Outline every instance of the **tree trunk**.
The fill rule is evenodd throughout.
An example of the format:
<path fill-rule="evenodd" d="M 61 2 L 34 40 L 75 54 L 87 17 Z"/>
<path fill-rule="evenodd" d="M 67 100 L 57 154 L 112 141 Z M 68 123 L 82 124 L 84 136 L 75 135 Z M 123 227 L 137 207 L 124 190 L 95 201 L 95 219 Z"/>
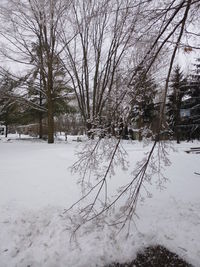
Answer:
<path fill-rule="evenodd" d="M 42 120 L 43 116 L 42 112 L 39 112 L 39 138 L 42 139 L 43 137 L 43 131 Z M 42 91 L 41 93 L 42 87 L 42 72 L 40 67 L 40 87 L 39 98 L 39 102 L 41 109 L 42 107 Z"/>
<path fill-rule="evenodd" d="M 53 69 L 52 65 L 53 63 L 53 59 L 52 55 L 49 54 L 49 50 L 48 53 L 48 71 L 47 88 L 47 92 L 48 110 L 48 142 L 49 144 L 54 143 L 54 113 L 53 98 L 52 94 L 53 90 Z"/>
<path fill-rule="evenodd" d="M 90 122 L 86 122 L 86 125 L 87 135 L 89 139 L 94 139 L 94 131 L 93 133 L 94 129 L 93 124 Z"/>
<path fill-rule="evenodd" d="M 175 132 L 177 144 L 180 144 L 180 131 L 177 125 L 176 126 Z"/>
<path fill-rule="evenodd" d="M 177 144 L 180 144 L 180 130 L 178 126 L 180 123 L 180 111 L 181 103 L 181 99 L 178 99 L 177 102 L 177 104 L 175 116 L 175 133 Z"/>
<path fill-rule="evenodd" d="M 51 93 L 49 93 L 48 96 L 48 143 L 51 144 L 49 143 L 54 143 L 54 120 L 53 107 L 53 103 Z"/>
<path fill-rule="evenodd" d="M 40 112 L 39 115 L 39 139 L 42 139 L 43 137 L 43 131 L 42 118 L 42 112 Z"/>
<path fill-rule="evenodd" d="M 141 130 L 142 126 L 142 119 L 141 115 L 139 115 L 138 126 L 139 132 L 139 136 L 138 137 L 139 141 L 142 141 L 142 128 Z"/>
<path fill-rule="evenodd" d="M 7 139 L 8 133 L 8 125 L 6 123 L 5 127 L 6 127 L 5 132 L 5 136 Z"/>

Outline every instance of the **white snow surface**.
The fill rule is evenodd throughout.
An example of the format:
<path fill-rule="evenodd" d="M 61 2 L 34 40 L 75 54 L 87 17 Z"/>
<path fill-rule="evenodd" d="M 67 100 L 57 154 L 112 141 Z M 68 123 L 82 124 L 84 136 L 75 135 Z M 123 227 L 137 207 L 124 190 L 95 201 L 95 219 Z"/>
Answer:
<path fill-rule="evenodd" d="M 28 139 L 15 140 L 13 136 L 8 139 L 1 138 L 0 143 L 0 267 L 90 267 L 101 266 L 113 262 L 125 262 L 134 259 L 138 251 L 149 245 L 160 244 L 175 252 L 195 267 L 200 266 L 200 176 L 194 173 L 200 173 L 200 154 L 188 154 L 184 151 L 191 147 L 200 146 L 200 142 L 173 144 L 175 151 L 169 150 L 170 166 L 165 169 L 165 174 L 169 179 L 163 190 L 158 190 L 154 183 L 150 186 L 152 197 L 138 203 L 137 212 L 138 217 L 134 218 L 135 225 L 131 228 L 129 238 L 122 232 L 116 235 L 110 227 L 103 227 L 95 226 L 87 231 L 82 229 L 76 233 L 76 239 L 70 240 L 69 223 L 63 214 L 64 209 L 69 207 L 81 196 L 80 189 L 77 184 L 78 174 L 72 174 L 69 168 L 76 160 L 75 150 L 81 149 L 82 143 L 74 142 L 77 137 L 69 137 L 67 142 L 61 141 L 50 145 L 46 143 Z M 143 151 L 148 151 L 151 146 L 143 147 L 142 143 L 125 141 L 123 147 L 127 150 L 130 162 L 130 170 L 126 171 L 118 170 L 112 180 L 113 186 L 116 186 L 124 181 L 134 167 L 135 161 L 143 157 Z"/>

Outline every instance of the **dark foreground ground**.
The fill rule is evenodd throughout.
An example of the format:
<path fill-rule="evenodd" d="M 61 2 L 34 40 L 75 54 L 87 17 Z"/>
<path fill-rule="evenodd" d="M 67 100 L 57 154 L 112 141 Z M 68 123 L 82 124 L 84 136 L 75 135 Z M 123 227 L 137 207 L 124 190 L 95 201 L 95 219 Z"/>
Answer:
<path fill-rule="evenodd" d="M 150 247 L 146 248 L 144 252 L 137 255 L 136 259 L 129 263 L 122 264 L 116 263 L 106 266 L 107 267 L 191 267 L 193 266 L 187 263 L 176 254 L 171 252 L 165 248 L 161 246 L 152 246 L 154 247 Z"/>

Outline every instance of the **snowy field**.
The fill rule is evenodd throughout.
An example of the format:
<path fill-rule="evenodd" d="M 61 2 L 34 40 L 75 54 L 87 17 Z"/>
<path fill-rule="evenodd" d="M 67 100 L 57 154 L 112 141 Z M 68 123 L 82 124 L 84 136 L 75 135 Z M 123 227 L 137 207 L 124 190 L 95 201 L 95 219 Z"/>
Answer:
<path fill-rule="evenodd" d="M 69 169 L 76 159 L 75 151 L 81 148 L 82 144 L 74 141 L 72 136 L 67 142 L 61 141 L 51 145 L 46 143 L 32 140 L 15 140 L 10 137 L 10 141 L 0 139 L 0 267 L 88 267 L 103 266 L 114 261 L 123 262 L 133 259 L 138 251 L 149 245 L 158 244 L 165 246 L 172 251 L 177 253 L 187 261 L 197 267 L 200 266 L 200 176 L 194 173 L 200 173 L 200 154 L 188 154 L 184 151 L 191 147 L 200 146 L 199 142 L 189 143 L 173 144 L 175 151 L 170 150 L 169 155 L 172 164 L 165 169 L 165 174 L 169 179 L 164 190 L 157 190 L 155 184 L 151 185 L 152 197 L 138 204 L 137 215 L 135 219 L 135 225 L 131 230 L 130 236 L 127 240 L 122 232 L 116 236 L 109 227 L 100 228 L 96 227 L 86 233 L 81 230 L 77 234 L 77 239 L 70 242 L 69 224 L 62 215 L 64 210 L 80 197 L 80 189 L 77 185 L 78 174 L 72 175 Z M 123 144 L 127 151 L 130 162 L 130 170 L 135 161 L 143 157 L 143 152 L 149 150 L 150 146 L 145 147 L 137 142 L 131 143 L 127 142 Z M 125 180 L 130 171 L 118 171 L 113 178 L 113 185 Z"/>

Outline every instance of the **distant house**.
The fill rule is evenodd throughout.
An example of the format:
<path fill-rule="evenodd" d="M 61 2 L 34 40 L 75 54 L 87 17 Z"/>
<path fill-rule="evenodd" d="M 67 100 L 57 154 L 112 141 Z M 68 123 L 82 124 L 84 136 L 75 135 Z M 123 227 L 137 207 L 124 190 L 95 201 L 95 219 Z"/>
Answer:
<path fill-rule="evenodd" d="M 28 135 L 33 136 L 31 137 L 35 137 L 38 136 L 39 132 L 39 124 L 37 123 L 32 123 L 34 124 L 23 125 L 19 125 L 15 127 L 16 132 L 21 136 L 21 134 Z M 45 124 L 43 124 L 43 133 L 45 137 L 47 134 L 47 125 Z"/>
<path fill-rule="evenodd" d="M 180 109 L 180 117 L 181 119 L 190 117 L 191 113 L 191 109 Z"/>
<path fill-rule="evenodd" d="M 191 139 L 200 139 L 200 108 L 199 99 L 196 97 L 192 97 L 183 101 L 181 105 L 180 114 L 180 123 L 178 126 L 178 127 L 181 131 L 182 137 L 184 139 L 190 140 Z"/>
<path fill-rule="evenodd" d="M 182 103 L 180 111 L 180 118 L 184 120 L 185 118 L 192 119 L 193 121 L 193 123 L 197 123 L 198 125 L 199 121 L 196 121 L 200 119 L 200 104 L 198 99 L 196 98 L 191 97 L 184 101 Z"/>

